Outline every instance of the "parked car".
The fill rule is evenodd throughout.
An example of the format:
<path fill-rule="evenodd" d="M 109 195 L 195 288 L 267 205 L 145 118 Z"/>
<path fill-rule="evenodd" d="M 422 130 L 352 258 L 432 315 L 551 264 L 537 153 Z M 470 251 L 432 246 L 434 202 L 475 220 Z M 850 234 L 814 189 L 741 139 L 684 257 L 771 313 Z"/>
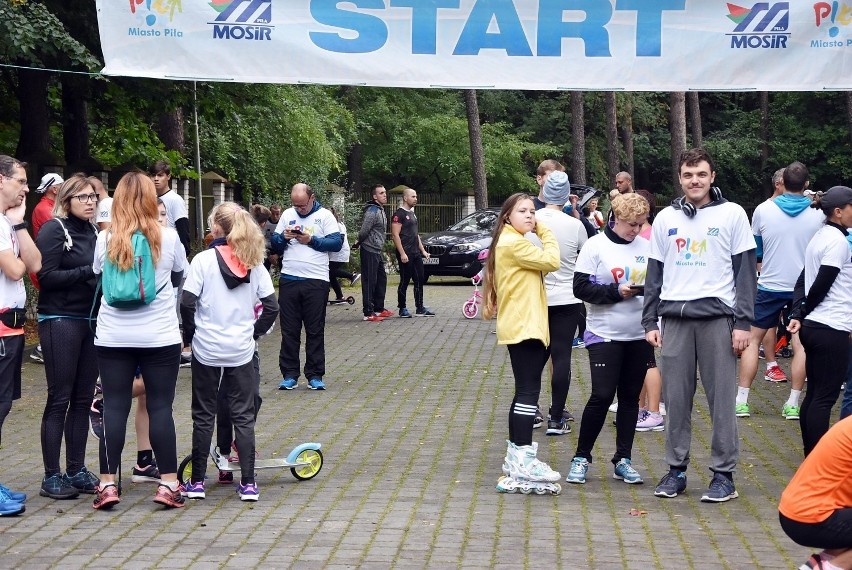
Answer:
<path fill-rule="evenodd" d="M 489 247 L 493 230 L 499 216 L 500 208 L 486 208 L 474 212 L 448 228 L 447 230 L 430 234 L 422 239 L 424 247 L 430 255 L 430 259 L 424 259 L 424 270 L 427 280 L 431 275 L 446 276 L 455 276 L 471 278 L 479 272 L 483 264 L 477 259 L 480 252 Z"/>
<path fill-rule="evenodd" d="M 492 234 L 501 208 L 493 207 L 475 211 L 444 231 L 432 233 L 422 238 L 425 249 L 430 255 L 430 259 L 424 259 L 424 268 L 426 280 L 432 275 L 443 276 L 456 276 L 470 278 L 477 274 L 482 268 L 482 262 L 478 258 L 480 252 L 490 247 Z M 577 184 L 571 187 L 571 191 L 579 196 L 578 207 L 581 208 L 600 192 L 593 187 Z"/>

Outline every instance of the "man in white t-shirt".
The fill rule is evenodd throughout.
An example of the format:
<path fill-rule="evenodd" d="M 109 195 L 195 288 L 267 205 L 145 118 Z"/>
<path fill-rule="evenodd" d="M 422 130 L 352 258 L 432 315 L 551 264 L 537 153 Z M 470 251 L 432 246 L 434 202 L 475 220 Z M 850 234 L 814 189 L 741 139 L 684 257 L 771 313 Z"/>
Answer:
<path fill-rule="evenodd" d="M 670 469 L 653 492 L 658 497 L 675 497 L 686 490 L 686 470 L 689 463 L 692 425 L 691 420 L 698 371 L 708 399 L 712 423 L 710 470 L 714 473 L 709 487 L 700 500 L 707 502 L 723 502 L 738 497 L 732 478 L 740 455 L 735 410 L 736 389 L 733 379 L 736 373 L 738 355 L 748 347 L 756 287 L 756 246 L 745 211 L 739 206 L 725 200 L 713 185 L 715 173 L 710 155 L 702 149 L 691 149 L 680 155 L 679 178 L 684 195 L 657 215 L 653 224 L 642 322 L 648 342 L 661 349 L 660 368 L 664 380 L 664 397 L 668 414 L 666 436 L 666 460 Z"/>
<path fill-rule="evenodd" d="M 26 205 L 25 198 L 28 190 L 25 164 L 9 156 L 0 155 L 0 209 L 3 213 L 0 217 L 0 343 L 4 349 L 0 353 L 0 439 L 2 439 L 2 426 L 12 406 L 12 402 L 21 397 L 21 370 L 25 337 L 24 330 L 26 295 L 23 279 L 27 272 L 36 273 L 41 270 L 41 255 L 27 230 L 28 225 L 24 220 Z M 23 512 L 24 508 L 22 503 L 27 497 L 22 493 L 2 491 L 0 495 L 0 515 L 9 515 Z"/>
<path fill-rule="evenodd" d="M 165 206 L 167 214 L 167 226 L 175 229 L 188 257 L 190 251 L 190 235 L 188 214 L 185 202 L 176 192 L 172 191 L 170 184 L 170 166 L 166 161 L 160 160 L 150 166 L 149 173 L 154 183 L 158 196 Z"/>
<path fill-rule="evenodd" d="M 334 215 L 318 202 L 311 187 L 299 182 L 291 190 L 292 207 L 283 212 L 272 237 L 272 250 L 281 255 L 282 266 L 279 283 L 279 300 L 282 341 L 279 356 L 279 367 L 283 377 L 278 389 L 291 390 L 297 386 L 300 370 L 299 354 L 301 331 L 304 325 L 306 339 L 304 372 L 311 390 L 324 390 L 325 359 L 324 332 L 329 283 L 329 252 L 338 252 L 342 248 L 343 238 Z"/>
<path fill-rule="evenodd" d="M 104 230 L 109 228 L 111 224 L 111 208 L 113 200 L 109 195 L 102 181 L 97 176 L 90 176 L 88 179 L 98 196 L 97 211 L 95 220 L 100 230 Z"/>
<path fill-rule="evenodd" d="M 738 392 L 735 407 L 737 417 L 750 417 L 748 397 L 758 366 L 758 347 L 766 331 L 777 327 L 782 310 L 790 311 L 796 280 L 804 264 L 805 250 L 810 240 L 823 225 L 825 216 L 819 211 L 810 207 L 812 201 L 803 194 L 808 182 L 809 172 L 802 162 L 794 162 L 785 168 L 782 173 L 783 193 L 758 205 L 752 217 L 752 229 L 757 245 L 757 260 L 761 263 L 749 347 L 741 354 Z M 792 337 L 793 352 L 792 371 L 792 389 L 788 399 L 782 408 L 782 416 L 790 420 L 799 420 L 800 407 L 799 400 L 805 383 L 805 355 L 797 334 Z M 775 382 L 786 382 L 786 376 L 768 354 L 774 354 L 773 346 L 767 353 L 765 380 Z"/>

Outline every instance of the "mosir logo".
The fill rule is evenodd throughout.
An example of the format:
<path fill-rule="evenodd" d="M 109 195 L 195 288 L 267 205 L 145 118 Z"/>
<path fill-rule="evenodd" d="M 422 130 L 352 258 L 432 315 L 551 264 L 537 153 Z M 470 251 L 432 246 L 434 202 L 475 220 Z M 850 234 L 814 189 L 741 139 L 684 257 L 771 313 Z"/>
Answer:
<path fill-rule="evenodd" d="M 729 13 L 727 17 L 737 25 L 729 35 L 731 39 L 731 48 L 748 49 L 785 49 L 790 35 L 787 31 L 789 27 L 789 2 L 779 2 L 775 3 L 757 2 L 750 9 L 728 3 L 727 5 Z"/>
<path fill-rule="evenodd" d="M 229 40 L 271 40 L 271 31 L 275 28 L 271 25 L 271 16 L 272 0 L 213 0 L 208 4 L 219 13 L 213 22 L 209 22 L 213 27 L 213 38 Z"/>

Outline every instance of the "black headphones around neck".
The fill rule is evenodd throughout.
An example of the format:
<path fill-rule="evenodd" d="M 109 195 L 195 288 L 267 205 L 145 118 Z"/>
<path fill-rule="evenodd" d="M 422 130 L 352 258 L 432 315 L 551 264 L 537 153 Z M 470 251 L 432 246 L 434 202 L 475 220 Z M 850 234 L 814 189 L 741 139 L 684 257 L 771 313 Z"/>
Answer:
<path fill-rule="evenodd" d="M 681 196 L 672 202 L 672 207 L 684 213 L 689 218 L 693 218 L 697 212 L 696 206 L 686 200 L 685 196 Z M 711 201 L 708 205 L 724 200 L 721 190 L 717 187 L 711 187 L 710 192 Z"/>

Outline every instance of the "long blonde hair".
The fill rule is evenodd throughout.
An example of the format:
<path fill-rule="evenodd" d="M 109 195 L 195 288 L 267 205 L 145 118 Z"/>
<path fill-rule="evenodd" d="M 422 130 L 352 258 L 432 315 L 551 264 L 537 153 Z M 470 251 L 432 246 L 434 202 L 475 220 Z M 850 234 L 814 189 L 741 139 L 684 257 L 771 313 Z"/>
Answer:
<path fill-rule="evenodd" d="M 142 172 L 129 172 L 121 178 L 114 192 L 111 212 L 112 224 L 110 228 L 111 238 L 108 243 L 107 254 L 109 260 L 123 270 L 129 269 L 133 262 L 133 250 L 131 238 L 135 230 L 140 230 L 149 242 L 155 266 L 160 259 L 162 234 L 158 220 L 157 195 L 153 181 Z"/>
<path fill-rule="evenodd" d="M 249 270 L 263 263 L 265 256 L 265 239 L 259 226 L 249 212 L 232 202 L 223 202 L 212 209 L 208 218 L 208 226 L 212 229 L 217 226 L 222 232 L 235 257 Z"/>
<path fill-rule="evenodd" d="M 493 318 L 497 311 L 497 297 L 495 268 L 496 248 L 500 237 L 505 226 L 510 225 L 509 216 L 520 201 L 525 200 L 532 200 L 531 196 L 525 193 L 515 193 L 506 200 L 503 205 L 493 232 L 490 250 L 486 262 L 485 278 L 483 288 L 483 319 L 488 320 Z"/>

